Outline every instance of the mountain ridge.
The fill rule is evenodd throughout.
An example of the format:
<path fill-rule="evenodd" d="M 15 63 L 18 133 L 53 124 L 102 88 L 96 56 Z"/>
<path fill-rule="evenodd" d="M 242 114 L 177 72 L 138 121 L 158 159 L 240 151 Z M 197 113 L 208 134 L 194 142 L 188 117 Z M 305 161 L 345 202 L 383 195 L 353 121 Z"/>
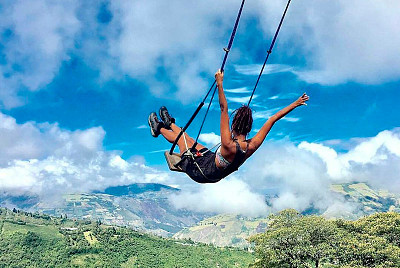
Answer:
<path fill-rule="evenodd" d="M 188 238 L 206 243 L 212 243 L 222 246 L 232 246 L 247 247 L 246 237 L 264 230 L 257 225 L 266 225 L 268 221 L 267 217 L 253 218 L 248 218 L 238 215 L 218 215 L 211 213 L 197 213 L 192 211 L 176 209 L 168 200 L 169 195 L 180 193 L 180 189 L 161 184 L 148 184 L 143 183 L 123 186 L 110 187 L 102 191 L 91 193 L 71 194 L 63 196 L 63 204 L 55 204 L 39 202 L 37 196 L 30 200 L 28 196 L 13 197 L 7 196 L 0 199 L 0 205 L 8 202 L 9 205 L 16 201 L 23 205 L 19 208 L 27 208 L 54 216 L 66 215 L 67 217 L 85 220 L 89 219 L 98 220 L 107 224 L 131 227 L 130 228 L 163 236 L 172 236 L 180 238 Z M 330 218 L 339 218 L 354 219 L 362 215 L 367 215 L 375 212 L 400 211 L 400 197 L 387 191 L 375 190 L 365 183 L 350 183 L 346 184 L 333 184 L 330 190 L 341 196 L 351 204 L 359 206 L 361 214 L 338 215 L 337 212 L 327 211 L 321 215 Z M 309 208 L 303 214 L 317 213 L 322 214 L 317 209 Z M 269 194 L 270 199 L 266 198 L 267 204 L 279 196 Z M 208 224 L 215 221 L 216 225 Z"/>
<path fill-rule="evenodd" d="M 175 233 L 184 228 L 193 225 L 204 218 L 213 215 L 209 213 L 197 213 L 182 209 L 177 209 L 169 203 L 168 199 L 170 195 L 178 193 L 180 189 L 161 184 L 151 183 L 139 183 L 123 186 L 110 187 L 102 191 L 98 191 L 90 193 L 67 194 L 62 197 L 62 201 L 58 203 L 46 202 L 40 202 L 37 197 L 32 197 L 36 202 L 28 202 L 26 197 L 22 196 L 20 197 L 0 196 L 0 205 L 8 204 L 8 206 L 13 205 L 11 201 L 16 201 L 16 207 L 44 213 L 53 216 L 65 215 L 70 218 L 74 218 L 84 220 L 88 219 L 99 220 L 107 224 L 123 226 L 127 226 L 133 229 L 152 233 L 163 236 L 171 236 Z M 23 207 L 19 206 L 21 203 Z"/>

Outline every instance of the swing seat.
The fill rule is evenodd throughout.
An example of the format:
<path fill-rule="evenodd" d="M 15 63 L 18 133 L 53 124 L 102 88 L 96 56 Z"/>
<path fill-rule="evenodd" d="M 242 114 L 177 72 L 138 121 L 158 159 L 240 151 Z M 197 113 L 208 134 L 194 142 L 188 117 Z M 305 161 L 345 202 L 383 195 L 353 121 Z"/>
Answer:
<path fill-rule="evenodd" d="M 181 161 L 181 157 L 180 154 L 176 153 L 174 153 L 171 155 L 167 150 L 164 154 L 165 157 L 169 168 L 172 171 L 181 172 L 185 172 L 179 167 L 175 165 Z"/>

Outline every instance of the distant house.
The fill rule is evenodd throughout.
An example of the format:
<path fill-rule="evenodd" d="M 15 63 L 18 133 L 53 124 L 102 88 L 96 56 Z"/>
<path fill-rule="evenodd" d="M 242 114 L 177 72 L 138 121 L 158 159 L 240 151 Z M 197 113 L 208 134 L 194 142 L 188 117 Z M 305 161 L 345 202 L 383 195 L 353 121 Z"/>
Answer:
<path fill-rule="evenodd" d="M 72 227 L 61 227 L 62 231 L 63 230 L 71 231 L 78 230 L 78 228 Z"/>

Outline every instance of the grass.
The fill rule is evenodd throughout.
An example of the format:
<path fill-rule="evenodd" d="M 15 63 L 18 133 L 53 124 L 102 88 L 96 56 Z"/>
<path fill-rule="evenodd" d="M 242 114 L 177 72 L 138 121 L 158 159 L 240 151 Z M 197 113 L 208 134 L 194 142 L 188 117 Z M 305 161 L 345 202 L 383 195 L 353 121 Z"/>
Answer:
<path fill-rule="evenodd" d="M 13 212 L 9 210 L 0 209 L 0 267 L 222 267 L 247 267 L 254 259 L 254 255 L 244 251 L 221 249 L 199 243 L 187 243 L 181 240 L 167 239 L 135 232 L 130 229 L 84 221 L 74 221 L 69 219 L 51 218 L 46 215 L 34 215 L 23 212 Z M 67 229 L 74 225 L 74 229 Z"/>
<path fill-rule="evenodd" d="M 47 239 L 52 239 L 56 238 L 61 239 L 63 238 L 63 235 L 59 233 L 58 228 L 54 226 L 48 225 L 38 225 L 28 224 L 22 225 L 10 222 L 4 221 L 3 224 L 2 232 L 2 236 L 7 236 L 17 232 L 24 233 L 28 233 L 29 231 L 34 232 L 39 234 Z"/>
<path fill-rule="evenodd" d="M 373 190 L 368 187 L 365 183 L 359 183 L 357 184 L 349 185 L 349 189 L 350 188 L 357 192 L 363 196 L 370 197 L 374 199 L 378 199 L 379 197 L 375 194 Z"/>
<path fill-rule="evenodd" d="M 98 241 L 96 237 L 95 237 L 91 231 L 86 231 L 85 233 L 84 231 L 84 236 L 87 241 L 88 241 L 90 245 L 94 245 L 94 244 L 98 243 Z"/>

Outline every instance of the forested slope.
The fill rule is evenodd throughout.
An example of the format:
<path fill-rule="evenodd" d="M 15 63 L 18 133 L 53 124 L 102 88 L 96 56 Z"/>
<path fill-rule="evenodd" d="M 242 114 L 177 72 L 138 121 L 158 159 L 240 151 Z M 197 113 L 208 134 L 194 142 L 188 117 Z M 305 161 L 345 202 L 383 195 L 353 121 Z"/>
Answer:
<path fill-rule="evenodd" d="M 285 210 L 275 215 L 271 215 L 266 232 L 252 237 L 250 240 L 256 244 L 256 252 L 257 260 L 253 267 L 331 267 L 359 267 L 379 267 L 383 268 L 400 267 L 400 214 L 395 212 L 378 213 L 361 218 L 355 221 L 337 220 L 328 220 L 320 216 L 304 216 L 293 210 Z"/>
<path fill-rule="evenodd" d="M 229 248 L 218 248 L 192 242 L 161 238 L 141 233 L 125 228 L 102 225 L 98 222 L 92 222 L 74 221 L 63 218 L 55 218 L 43 215 L 29 213 L 13 210 L 0 209 L 0 267 L 145 267 L 247 267 L 254 259 L 253 255 L 247 252 Z"/>

